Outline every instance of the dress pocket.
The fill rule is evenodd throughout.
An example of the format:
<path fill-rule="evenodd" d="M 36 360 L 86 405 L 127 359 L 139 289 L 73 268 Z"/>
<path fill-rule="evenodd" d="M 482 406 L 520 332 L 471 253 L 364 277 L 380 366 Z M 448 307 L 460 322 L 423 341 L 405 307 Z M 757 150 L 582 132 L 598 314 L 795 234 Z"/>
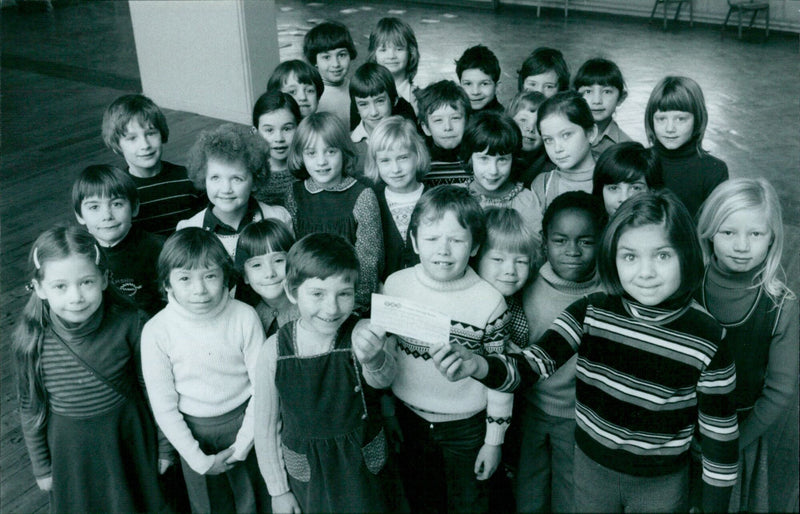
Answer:
<path fill-rule="evenodd" d="M 362 453 L 366 467 L 372 473 L 377 475 L 383 468 L 387 460 L 387 443 L 383 427 L 371 442 L 366 444 L 362 449 Z"/>
<path fill-rule="evenodd" d="M 301 482 L 309 482 L 311 477 L 310 465 L 306 455 L 294 451 L 282 444 L 282 448 L 285 467 L 288 474 L 293 478 Z"/>

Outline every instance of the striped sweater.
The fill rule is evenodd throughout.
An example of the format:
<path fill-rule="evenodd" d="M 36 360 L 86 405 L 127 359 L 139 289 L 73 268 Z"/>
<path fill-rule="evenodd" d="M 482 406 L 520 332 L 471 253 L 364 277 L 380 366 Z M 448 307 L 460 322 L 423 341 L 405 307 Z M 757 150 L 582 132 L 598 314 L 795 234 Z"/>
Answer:
<path fill-rule="evenodd" d="M 489 387 L 504 391 L 513 391 L 522 383 L 532 383 L 550 376 L 577 351 L 576 384 L 576 441 L 581 450 L 597 462 L 619 472 L 640 476 L 658 476 L 678 470 L 687 463 L 691 440 L 697 425 L 703 437 L 704 506 L 714 510 L 724 510 L 729 492 L 737 477 L 738 441 L 737 416 L 730 396 L 735 387 L 735 367 L 731 356 L 720 343 L 725 331 L 696 301 L 675 310 L 643 306 L 620 297 L 597 293 L 573 303 L 558 317 L 537 344 L 526 349 L 522 354 L 492 355 L 488 357 L 489 372 L 482 381 Z"/>

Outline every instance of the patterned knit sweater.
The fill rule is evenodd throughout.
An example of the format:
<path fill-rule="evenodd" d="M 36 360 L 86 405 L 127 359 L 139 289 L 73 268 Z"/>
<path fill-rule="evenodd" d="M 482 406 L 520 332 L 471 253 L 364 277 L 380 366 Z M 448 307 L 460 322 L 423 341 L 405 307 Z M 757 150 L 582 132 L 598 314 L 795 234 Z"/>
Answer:
<path fill-rule="evenodd" d="M 386 278 L 384 294 L 425 303 L 430 309 L 451 317 L 450 342 L 459 344 L 481 355 L 502 353 L 508 341 L 507 328 L 508 318 L 505 301 L 500 293 L 468 267 L 463 277 L 449 282 L 439 282 L 427 276 L 421 264 L 399 271 Z M 439 373 L 431 360 L 430 344 L 397 336 L 397 374 L 392 385 L 393 393 L 417 414 L 428 421 L 435 422 L 465 419 L 486 409 L 487 421 L 486 444 L 501 445 L 510 420 L 513 395 L 490 390 L 475 380 L 465 379 L 452 383 Z"/>
<path fill-rule="evenodd" d="M 640 476 L 658 476 L 675 471 L 686 465 L 693 435 L 697 425 L 703 438 L 704 511 L 721 511 L 726 508 L 731 488 L 737 477 L 738 445 L 737 415 L 731 398 L 736 382 L 735 367 L 731 356 L 720 343 L 724 332 L 717 322 L 694 301 L 670 310 L 658 307 L 647 307 L 618 296 L 596 293 L 569 306 L 536 344 L 521 354 L 488 356 L 489 372 L 482 381 L 488 386 L 503 391 L 513 391 L 521 382 L 532 383 L 551 375 L 577 351 L 576 416 L 576 444 L 594 461 L 619 472 Z"/>

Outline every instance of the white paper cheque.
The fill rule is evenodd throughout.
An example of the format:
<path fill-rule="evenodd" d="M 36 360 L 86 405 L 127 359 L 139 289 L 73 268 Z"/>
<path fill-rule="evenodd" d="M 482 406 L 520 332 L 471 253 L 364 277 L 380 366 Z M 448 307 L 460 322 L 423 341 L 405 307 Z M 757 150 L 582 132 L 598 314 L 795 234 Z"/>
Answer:
<path fill-rule="evenodd" d="M 379 294 L 372 294 L 371 317 L 371 322 L 383 328 L 388 332 L 434 345 L 444 345 L 449 341 L 450 327 L 450 317 L 436 312 L 421 304 L 407 299 Z"/>

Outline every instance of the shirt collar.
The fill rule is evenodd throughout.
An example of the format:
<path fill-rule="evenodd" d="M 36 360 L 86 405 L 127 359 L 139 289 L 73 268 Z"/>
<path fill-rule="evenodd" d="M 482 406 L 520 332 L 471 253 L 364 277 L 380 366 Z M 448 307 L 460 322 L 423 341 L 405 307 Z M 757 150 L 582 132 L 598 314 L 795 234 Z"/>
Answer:
<path fill-rule="evenodd" d="M 213 204 L 209 203 L 203 219 L 203 228 L 216 234 L 225 235 L 234 235 L 240 233 L 248 223 L 256 220 L 257 216 L 261 215 L 261 210 L 257 200 L 251 196 L 248 201 L 247 209 L 243 218 L 239 225 L 238 229 L 235 229 L 229 225 L 223 222 L 213 214 Z"/>
<path fill-rule="evenodd" d="M 621 138 L 621 130 L 613 119 L 606 127 L 604 131 L 598 136 L 597 140 L 598 142 L 602 140 L 607 137 L 610 140 L 615 144 L 619 143 Z"/>
<path fill-rule="evenodd" d="M 358 143 L 369 138 L 365 128 L 363 119 L 356 127 L 353 131 L 351 135 L 351 139 L 353 143 Z"/>

